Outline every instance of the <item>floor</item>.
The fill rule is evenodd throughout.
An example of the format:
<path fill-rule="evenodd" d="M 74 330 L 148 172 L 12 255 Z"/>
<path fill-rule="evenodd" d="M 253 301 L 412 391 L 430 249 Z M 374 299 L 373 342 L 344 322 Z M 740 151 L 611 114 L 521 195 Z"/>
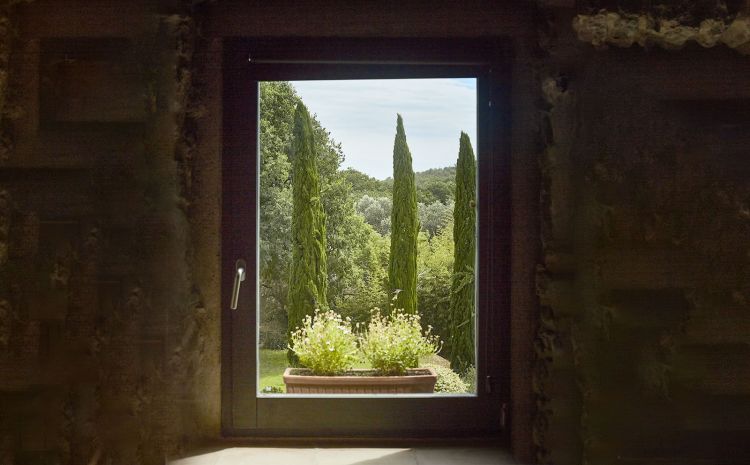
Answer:
<path fill-rule="evenodd" d="M 508 465 L 515 464 L 508 453 L 499 449 L 480 448 L 318 448 L 248 448 L 229 448 L 193 456 L 169 462 L 170 465 L 343 465 Z"/>

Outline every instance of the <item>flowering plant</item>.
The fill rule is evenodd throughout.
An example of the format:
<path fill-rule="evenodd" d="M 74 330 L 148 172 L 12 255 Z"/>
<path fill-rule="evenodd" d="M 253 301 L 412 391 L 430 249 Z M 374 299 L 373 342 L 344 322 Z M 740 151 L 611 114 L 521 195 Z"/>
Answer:
<path fill-rule="evenodd" d="M 351 330 L 351 323 L 349 319 L 344 319 L 332 310 L 322 311 L 316 309 L 313 316 L 308 315 L 304 318 L 303 325 L 291 334 L 291 343 L 289 347 L 297 356 L 301 364 L 310 369 L 317 375 L 334 375 L 349 370 L 357 360 L 357 338 Z"/>
<path fill-rule="evenodd" d="M 372 367 L 384 375 L 405 375 L 407 368 L 417 367 L 419 363 L 419 358 L 439 352 L 440 341 L 438 337 L 431 335 L 431 327 L 423 334 L 419 315 L 405 313 L 401 310 L 394 310 L 390 317 L 385 317 L 380 314 L 380 310 L 376 308 L 372 310 L 371 318 L 366 331 L 360 338 L 360 347 L 365 357 L 370 363 Z"/>

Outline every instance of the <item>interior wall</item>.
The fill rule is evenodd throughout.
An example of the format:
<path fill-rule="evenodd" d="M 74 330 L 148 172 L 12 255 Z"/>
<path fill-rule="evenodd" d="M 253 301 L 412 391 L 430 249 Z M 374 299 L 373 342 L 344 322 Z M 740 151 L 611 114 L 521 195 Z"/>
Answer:
<path fill-rule="evenodd" d="M 580 49 L 572 31 L 562 31 L 549 54 L 557 69 L 544 80 L 542 178 L 541 188 L 543 257 L 537 280 L 540 308 L 535 385 L 538 406 L 535 430 L 538 462 L 559 464 L 746 463 L 750 460 L 750 411 L 750 310 L 748 306 L 750 256 L 747 239 L 750 228 L 750 158 L 750 88 L 746 84 L 750 63 L 739 47 L 719 46 L 707 50 L 696 43 L 665 52 L 661 38 L 644 51 L 634 40 L 606 50 Z"/>
<path fill-rule="evenodd" d="M 403 9 L 368 6 L 335 12 L 336 2 L 318 2 L 317 7 L 290 2 L 128 2 L 127 8 L 115 0 L 16 1 L 3 8 L 5 73 L 2 131 L 5 148 L 0 169 L 2 200 L 2 297 L 3 349 L 0 353 L 0 450 L 8 463 L 94 463 L 153 463 L 220 437 L 219 273 L 222 36 L 441 36 L 513 35 L 525 52 L 533 32 L 527 6 L 460 7 L 452 2 L 405 5 Z M 517 436 L 526 441 L 525 454 L 530 457 L 531 379 L 519 376 Z M 533 306 L 533 254 L 526 257 L 526 287 L 515 297 Z M 531 312 L 526 312 L 526 350 L 517 350 L 516 366 L 531 366 Z M 530 106 L 528 94 L 517 94 L 513 100 L 521 115 Z M 528 178 L 526 202 L 533 208 L 534 177 Z M 513 139 L 519 149 L 528 148 L 531 137 Z M 539 94 L 538 87 L 530 82 L 519 86 Z M 520 67 L 515 71 L 520 77 L 530 70 Z"/>
<path fill-rule="evenodd" d="M 694 44 L 675 50 L 642 49 L 634 40 L 631 48 L 598 50 L 578 38 L 572 26 L 577 13 L 596 13 L 600 7 L 646 12 L 647 2 L 460 2 L 373 3 L 356 8 L 344 2 L 132 1 L 40 0 L 5 2 L 0 13 L 0 463 L 156 463 L 220 436 L 219 269 L 222 37 L 228 35 L 442 37 L 510 36 L 514 43 L 512 126 L 513 167 L 512 444 L 522 463 L 748 463 L 750 452 L 742 440 L 750 434 L 749 269 L 750 190 L 748 161 L 750 115 L 749 58 L 721 44 L 708 50 Z M 675 0 L 658 14 L 684 14 Z M 605 21 L 603 40 L 596 44 L 600 49 L 611 39 Z M 691 15 L 714 15 L 717 9 L 692 10 Z"/>
<path fill-rule="evenodd" d="M 198 23 L 187 6 L 137 2 L 39 1 L 3 6 L 3 72 L 2 139 L 4 147 L 0 163 L 2 210 L 0 301 L 3 310 L 0 316 L 0 463 L 164 463 L 164 457 L 193 448 L 200 438 L 219 436 L 219 297 L 220 119 L 203 115 L 217 115 L 220 92 L 217 81 L 205 79 L 204 71 L 220 69 L 220 49 L 210 39 L 197 40 Z"/>

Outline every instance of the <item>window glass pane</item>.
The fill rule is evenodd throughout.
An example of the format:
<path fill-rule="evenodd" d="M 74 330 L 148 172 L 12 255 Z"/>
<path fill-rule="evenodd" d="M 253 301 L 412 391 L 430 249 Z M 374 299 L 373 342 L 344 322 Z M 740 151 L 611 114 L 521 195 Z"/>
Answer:
<path fill-rule="evenodd" d="M 476 160 L 473 144 L 476 140 L 476 82 L 475 78 L 260 82 L 259 276 L 258 383 L 260 394 L 299 393 L 326 394 L 381 394 L 434 392 L 445 395 L 474 395 L 476 382 L 475 310 L 477 213 Z M 372 377 L 404 384 L 365 388 Z M 406 380 L 394 380 L 393 376 L 406 374 Z"/>

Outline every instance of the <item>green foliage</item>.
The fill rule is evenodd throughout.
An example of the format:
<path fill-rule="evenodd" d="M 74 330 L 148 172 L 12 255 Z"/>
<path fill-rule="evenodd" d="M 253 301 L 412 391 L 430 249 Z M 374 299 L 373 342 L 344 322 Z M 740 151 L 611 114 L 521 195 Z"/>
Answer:
<path fill-rule="evenodd" d="M 344 158 L 341 148 L 311 114 L 310 121 L 321 202 L 325 220 L 325 251 L 327 270 L 327 304 L 341 315 L 364 325 L 369 321 L 369 309 L 375 307 L 386 308 L 390 298 L 390 232 L 395 179 L 379 180 L 353 169 L 340 169 Z M 260 334 L 263 347 L 272 348 L 287 347 L 290 315 L 290 277 L 292 273 L 292 223 L 293 205 L 292 166 L 297 156 L 292 142 L 296 107 L 301 100 L 289 82 L 261 82 L 260 87 L 260 230 Z M 413 174 L 416 196 L 423 204 L 417 206 L 417 215 L 426 233 L 417 234 L 417 273 L 416 299 L 423 323 L 433 325 L 433 331 L 447 343 L 450 337 L 449 305 L 453 259 L 453 231 L 450 214 L 454 191 L 456 167 L 432 169 Z M 408 150 L 404 134 L 402 146 Z M 316 307 L 311 304 L 304 308 L 309 309 Z"/>
<path fill-rule="evenodd" d="M 363 309 L 368 309 L 383 303 L 386 299 L 386 284 L 383 276 L 385 272 L 384 263 L 379 251 L 380 236 L 365 221 L 357 212 L 346 181 L 339 177 L 335 181 L 331 181 L 324 195 L 328 233 L 328 246 L 329 304 L 341 312 L 341 307 L 349 304 L 353 297 L 361 297 L 369 293 L 378 294 L 377 300 L 368 300 Z"/>
<path fill-rule="evenodd" d="M 374 197 L 390 197 L 392 193 L 392 182 L 382 181 L 377 179 L 350 167 L 341 172 L 342 176 L 352 185 L 352 191 L 355 197 L 358 198 L 367 195 Z"/>
<path fill-rule="evenodd" d="M 336 375 L 351 369 L 357 360 L 357 336 L 352 332 L 351 323 L 348 319 L 344 319 L 335 312 L 330 310 L 326 311 L 315 310 L 314 316 L 306 315 L 301 326 L 291 333 L 289 349 L 295 354 L 301 365 L 310 369 L 317 375 Z"/>
<path fill-rule="evenodd" d="M 430 180 L 423 186 L 418 186 L 418 191 L 429 193 L 435 200 L 433 201 L 439 202 L 445 205 L 449 204 L 454 198 L 454 188 L 452 180 Z"/>
<path fill-rule="evenodd" d="M 260 391 L 261 393 L 266 394 L 280 394 L 285 392 L 283 388 L 276 386 L 264 386 Z"/>
<path fill-rule="evenodd" d="M 475 349 L 474 326 L 475 316 L 475 293 L 474 278 L 476 246 L 476 169 L 474 153 L 468 135 L 462 132 L 460 138 L 459 154 L 456 169 L 456 187 L 454 217 L 454 262 L 450 309 L 452 333 L 450 343 L 450 353 L 451 367 L 460 372 L 474 365 Z"/>
<path fill-rule="evenodd" d="M 407 143 L 401 115 L 398 115 L 393 157 L 394 180 L 393 185 L 393 203 L 391 225 L 391 238 L 389 268 L 389 283 L 390 291 L 394 293 L 395 300 L 393 304 L 407 313 L 417 313 L 417 303 L 416 284 L 417 278 L 417 237 L 419 229 L 414 173 L 412 167 L 412 158 Z"/>
<path fill-rule="evenodd" d="M 260 210 L 260 335 L 264 347 L 278 347 L 280 334 L 283 340 L 283 347 L 287 347 L 289 281 L 291 272 L 292 252 L 292 163 L 295 157 L 292 145 L 292 134 L 296 106 L 300 99 L 289 82 L 260 82 L 260 89 Z M 367 314 L 369 308 L 383 304 L 387 299 L 387 242 L 385 256 L 382 255 L 383 238 L 374 232 L 355 210 L 351 183 L 340 166 L 344 159 L 341 148 L 312 115 L 311 122 L 322 203 L 326 221 L 326 249 L 328 280 L 327 303 L 344 314 Z M 382 187 L 383 191 L 390 197 L 390 187 Z"/>
<path fill-rule="evenodd" d="M 260 301 L 263 308 L 261 326 L 262 328 L 268 324 L 281 326 L 285 339 L 287 330 L 287 314 L 286 307 L 288 292 L 289 266 L 291 261 L 291 235 L 292 197 L 290 177 L 291 165 L 288 160 L 287 149 L 291 141 L 293 117 L 298 98 L 292 86 L 286 82 L 262 82 L 260 86 L 260 116 L 259 126 L 260 148 L 260 167 L 261 173 L 259 190 L 260 214 L 260 232 L 259 236 L 260 256 Z"/>
<path fill-rule="evenodd" d="M 366 194 L 356 202 L 356 210 L 364 219 L 371 226 L 380 234 L 384 236 L 390 234 L 392 207 L 392 201 L 390 197 L 372 197 Z"/>
<path fill-rule="evenodd" d="M 355 271 L 356 276 L 348 276 L 355 283 L 343 291 L 335 300 L 335 308 L 342 315 L 351 319 L 354 324 L 366 324 L 369 320 L 370 313 L 369 309 L 385 305 L 388 301 L 387 288 L 387 269 L 389 249 L 389 241 L 387 237 L 383 237 L 368 226 L 368 235 L 362 239 L 359 250 L 361 254 L 356 259 L 357 267 Z"/>
<path fill-rule="evenodd" d="M 454 205 L 451 199 L 448 204 L 444 204 L 438 201 L 428 204 L 419 203 L 418 208 L 420 225 L 422 230 L 433 236 L 441 232 L 443 228 L 451 222 L 453 218 Z"/>
<path fill-rule="evenodd" d="M 461 377 L 461 378 L 467 387 L 467 392 L 477 392 L 477 387 L 476 389 L 477 381 L 477 374 L 475 366 L 469 366 L 464 372 Z"/>
<path fill-rule="evenodd" d="M 420 357 L 437 353 L 439 349 L 439 339 L 431 334 L 430 328 L 423 334 L 419 315 L 405 313 L 399 309 L 395 310 L 387 317 L 381 315 L 379 309 L 374 309 L 366 332 L 360 339 L 360 349 L 373 368 L 385 375 L 402 375 L 406 373 L 407 368 L 414 368 L 418 366 Z"/>
<path fill-rule="evenodd" d="M 420 172 L 414 173 L 414 177 L 418 202 L 428 204 L 439 202 L 446 205 L 452 201 L 454 196 L 455 176 L 455 166 L 440 168 L 433 168 Z M 353 168 L 348 168 L 340 173 L 352 184 L 352 191 L 356 199 L 366 195 L 373 197 L 386 197 L 391 198 L 394 180 L 390 178 L 379 180 Z"/>
<path fill-rule="evenodd" d="M 424 232 L 420 232 L 418 244 L 418 283 L 417 290 L 423 324 L 431 326 L 434 334 L 438 335 L 444 342 L 443 352 L 447 352 L 451 333 L 450 308 L 454 247 L 452 223 L 448 223 L 440 234 L 430 237 Z"/>
<path fill-rule="evenodd" d="M 265 349 L 286 349 L 288 342 L 288 332 L 286 324 L 287 318 L 280 319 L 277 315 L 273 314 L 271 315 L 262 315 L 263 321 L 259 328 L 259 346 Z"/>
<path fill-rule="evenodd" d="M 439 202 L 445 205 L 454 200 L 455 180 L 455 167 L 445 167 L 443 168 L 433 168 L 415 174 L 415 180 L 418 202 L 428 204 Z"/>
<path fill-rule="evenodd" d="M 288 309 L 288 328 L 290 332 L 299 325 L 311 308 L 327 308 L 327 286 L 326 239 L 325 218 L 321 198 L 311 121 L 306 107 L 300 102 L 295 113 L 294 136 L 292 145 L 293 161 L 293 195 L 292 232 L 292 260 L 289 284 Z M 295 360 L 291 350 L 289 354 L 290 363 L 295 364 Z"/>
<path fill-rule="evenodd" d="M 465 393 L 470 392 L 469 387 L 459 374 L 449 368 L 436 365 L 429 365 L 436 372 L 437 376 L 435 387 L 435 393 Z"/>
<path fill-rule="evenodd" d="M 390 197 L 375 197 L 365 194 L 356 203 L 356 210 L 364 219 L 369 224 L 379 233 L 384 236 L 390 234 L 392 209 L 392 201 Z M 426 232 L 431 236 L 438 234 L 446 225 L 452 221 L 454 208 L 453 201 L 449 200 L 448 204 L 444 204 L 439 201 L 434 201 L 428 204 L 422 203 L 418 203 L 418 216 L 421 229 Z"/>

